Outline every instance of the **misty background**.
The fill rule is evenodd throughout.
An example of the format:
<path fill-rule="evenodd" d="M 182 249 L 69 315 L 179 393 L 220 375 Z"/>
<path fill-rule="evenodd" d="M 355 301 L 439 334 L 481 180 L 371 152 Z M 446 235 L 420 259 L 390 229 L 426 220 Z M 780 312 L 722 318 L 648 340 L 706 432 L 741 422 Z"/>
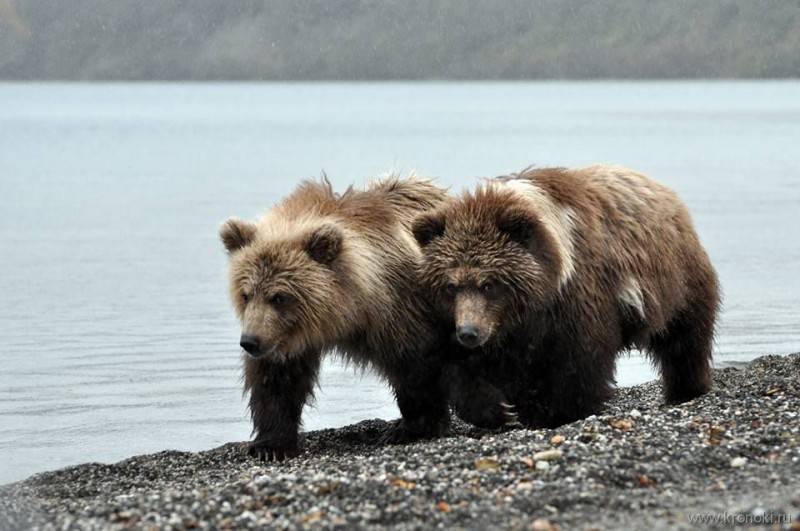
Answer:
<path fill-rule="evenodd" d="M 796 78 L 800 73 L 800 2 L 795 0 L 527 0 L 480 1 L 468 0 L 412 1 L 334 0 L 330 1 L 292 0 L 159 0 L 0 0 L 0 80 L 317 80 L 464 79 L 717 78 Z"/>

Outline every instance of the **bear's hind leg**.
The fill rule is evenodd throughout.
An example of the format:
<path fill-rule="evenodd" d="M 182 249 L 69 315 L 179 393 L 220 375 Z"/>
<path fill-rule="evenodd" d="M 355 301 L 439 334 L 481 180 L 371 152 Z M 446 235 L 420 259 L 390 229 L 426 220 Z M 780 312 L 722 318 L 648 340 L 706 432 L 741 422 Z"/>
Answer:
<path fill-rule="evenodd" d="M 708 392 L 711 387 L 711 365 L 716 303 L 713 299 L 706 303 L 695 304 L 672 320 L 664 331 L 651 337 L 649 350 L 660 370 L 666 403 L 680 403 L 690 400 Z"/>
<path fill-rule="evenodd" d="M 392 386 L 402 418 L 391 426 L 381 438 L 381 443 L 403 444 L 422 439 L 438 437 L 446 433 L 450 424 L 450 414 L 447 402 L 447 394 L 441 380 L 442 364 L 435 360 L 418 360 L 413 364 L 402 364 L 387 372 L 387 376 Z"/>
<path fill-rule="evenodd" d="M 610 355 L 598 355 L 594 360 L 593 365 L 577 364 L 572 372 L 564 371 L 564 376 L 553 375 L 549 386 L 541 385 L 540 404 L 526 407 L 526 401 L 520 401 L 520 417 L 527 425 L 526 416 L 531 414 L 532 422 L 551 429 L 599 413 L 605 404 L 614 394 L 614 353 Z M 592 359 L 578 353 L 572 353 L 577 358 Z"/>

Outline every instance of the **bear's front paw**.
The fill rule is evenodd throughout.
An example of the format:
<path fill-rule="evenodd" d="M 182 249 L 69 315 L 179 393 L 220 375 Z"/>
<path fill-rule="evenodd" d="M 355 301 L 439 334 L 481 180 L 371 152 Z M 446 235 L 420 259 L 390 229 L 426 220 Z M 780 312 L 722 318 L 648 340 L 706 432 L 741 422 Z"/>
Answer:
<path fill-rule="evenodd" d="M 397 444 L 406 444 L 419 439 L 420 437 L 410 431 L 402 419 L 400 419 L 391 423 L 389 427 L 385 430 L 378 441 L 380 445 Z"/>
<path fill-rule="evenodd" d="M 297 441 L 291 441 L 277 442 L 266 439 L 258 439 L 250 443 L 248 449 L 249 456 L 268 462 L 277 462 L 297 456 L 300 451 L 299 445 Z"/>
<path fill-rule="evenodd" d="M 379 440 L 379 444 L 405 444 L 424 439 L 429 439 L 439 437 L 445 434 L 449 427 L 449 416 L 437 421 L 420 419 L 413 422 L 409 422 L 404 419 L 400 419 L 393 422 L 385 431 Z"/>
<path fill-rule="evenodd" d="M 461 408 L 457 410 L 458 416 L 463 420 L 477 427 L 484 429 L 517 428 L 522 427 L 515 406 L 505 401 L 495 401 L 497 402 L 477 403 L 472 403 L 466 406 L 462 404 Z"/>

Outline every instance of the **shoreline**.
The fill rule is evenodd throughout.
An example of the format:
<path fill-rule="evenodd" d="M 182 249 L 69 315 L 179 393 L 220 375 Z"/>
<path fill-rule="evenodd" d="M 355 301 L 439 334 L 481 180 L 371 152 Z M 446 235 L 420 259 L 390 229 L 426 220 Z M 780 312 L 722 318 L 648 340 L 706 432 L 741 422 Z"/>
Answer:
<path fill-rule="evenodd" d="M 402 446 L 376 446 L 375 441 L 387 422 L 366 421 L 350 426 L 307 433 L 303 453 L 297 458 L 278 464 L 261 464 L 248 457 L 239 442 L 199 453 L 170 451 L 138 456 L 111 465 L 90 463 L 37 474 L 25 480 L 0 487 L 0 529 L 54 528 L 199 527 L 337 527 L 376 528 L 391 525 L 407 528 L 451 527 L 480 528 L 574 529 L 730 527 L 746 523 L 800 530 L 800 354 L 761 357 L 741 368 L 716 369 L 711 393 L 680 406 L 664 406 L 657 381 L 618 390 L 601 414 L 554 429 L 516 430 L 492 434 L 456 422 L 449 437 Z"/>

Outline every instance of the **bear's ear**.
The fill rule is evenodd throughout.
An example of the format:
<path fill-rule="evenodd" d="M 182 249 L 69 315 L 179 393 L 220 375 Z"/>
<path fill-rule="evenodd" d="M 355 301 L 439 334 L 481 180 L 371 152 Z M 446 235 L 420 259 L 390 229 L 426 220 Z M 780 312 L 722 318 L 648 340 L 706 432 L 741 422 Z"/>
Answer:
<path fill-rule="evenodd" d="M 232 253 L 250 244 L 254 240 L 257 229 L 256 224 L 232 217 L 225 221 L 222 225 L 219 232 L 222 241 L 227 251 Z"/>
<path fill-rule="evenodd" d="M 498 214 L 496 221 L 497 226 L 500 231 L 508 236 L 511 240 L 528 247 L 535 235 L 537 219 L 529 212 L 523 209 L 512 207 Z"/>
<path fill-rule="evenodd" d="M 331 264 L 339 255 L 341 250 L 343 240 L 343 236 L 340 230 L 333 225 L 324 225 L 312 232 L 310 236 L 306 239 L 304 247 L 309 256 L 314 260 L 322 264 L 327 265 Z"/>
<path fill-rule="evenodd" d="M 424 214 L 416 218 L 412 224 L 411 230 L 414 237 L 421 247 L 425 247 L 434 239 L 443 235 L 446 227 L 445 216 L 441 213 L 432 212 Z"/>

